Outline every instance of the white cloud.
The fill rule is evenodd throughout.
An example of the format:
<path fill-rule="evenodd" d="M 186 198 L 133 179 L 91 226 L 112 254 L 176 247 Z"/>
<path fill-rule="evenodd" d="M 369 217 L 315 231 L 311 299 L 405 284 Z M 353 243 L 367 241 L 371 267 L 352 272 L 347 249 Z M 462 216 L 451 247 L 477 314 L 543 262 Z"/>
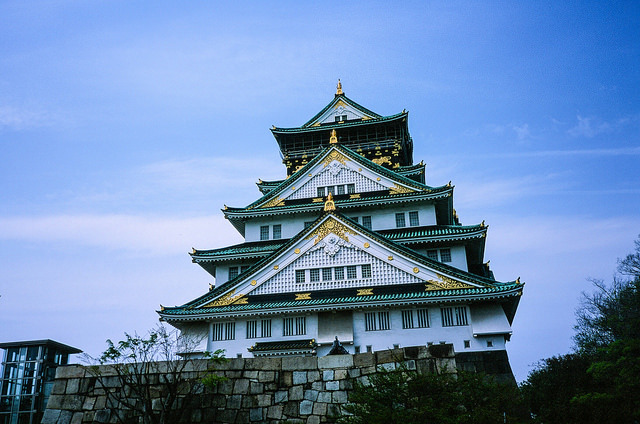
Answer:
<path fill-rule="evenodd" d="M 593 117 L 583 117 L 579 115 L 577 117 L 578 122 L 575 126 L 568 130 L 568 134 L 574 137 L 584 136 L 583 137 L 591 138 L 601 133 L 611 131 L 611 126 L 609 123 L 605 122 Z"/>
<path fill-rule="evenodd" d="M 59 116 L 43 110 L 18 108 L 10 106 L 0 106 L 0 129 L 21 130 L 51 125 L 61 120 Z"/>
<path fill-rule="evenodd" d="M 200 217 L 161 217 L 125 215 L 59 215 L 38 217 L 8 217 L 0 218 L 0 239 L 36 243 L 58 243 L 105 248 L 115 250 L 125 250 L 141 255 L 162 255 L 188 251 L 193 246 L 200 248 L 209 248 L 242 242 L 240 235 L 222 216 Z"/>

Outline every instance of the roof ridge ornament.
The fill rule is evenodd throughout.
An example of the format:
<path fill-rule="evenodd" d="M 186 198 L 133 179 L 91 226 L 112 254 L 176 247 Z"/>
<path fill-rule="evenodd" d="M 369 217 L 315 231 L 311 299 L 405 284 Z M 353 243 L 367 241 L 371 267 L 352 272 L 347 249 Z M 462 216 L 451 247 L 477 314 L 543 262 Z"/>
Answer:
<path fill-rule="evenodd" d="M 333 200 L 333 197 L 331 192 L 328 193 L 327 199 L 324 206 L 324 211 L 333 211 L 337 209 Z"/>
<path fill-rule="evenodd" d="M 342 86 L 341 81 L 339 78 L 338 80 L 336 94 L 336 96 L 341 95 L 345 94 L 344 93 L 342 89 Z"/>
<path fill-rule="evenodd" d="M 332 144 L 336 144 L 338 143 L 337 134 L 335 129 L 334 128 L 331 132 L 330 141 L 329 143 Z"/>

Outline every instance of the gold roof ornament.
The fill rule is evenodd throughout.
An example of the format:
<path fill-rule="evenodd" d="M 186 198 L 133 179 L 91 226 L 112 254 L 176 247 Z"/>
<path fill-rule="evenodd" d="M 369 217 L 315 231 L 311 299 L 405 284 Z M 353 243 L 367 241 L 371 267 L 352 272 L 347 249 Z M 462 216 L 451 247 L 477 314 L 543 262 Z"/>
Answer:
<path fill-rule="evenodd" d="M 335 129 L 334 128 L 331 132 L 330 140 L 330 144 L 336 144 L 338 143 L 337 134 Z"/>
<path fill-rule="evenodd" d="M 342 85 L 340 79 L 338 79 L 336 94 L 337 95 L 342 95 L 344 94 L 342 89 Z"/>
<path fill-rule="evenodd" d="M 329 194 L 325 203 L 324 207 L 324 211 L 332 211 L 336 210 L 335 204 L 333 200 L 333 197 L 331 192 L 329 192 Z"/>

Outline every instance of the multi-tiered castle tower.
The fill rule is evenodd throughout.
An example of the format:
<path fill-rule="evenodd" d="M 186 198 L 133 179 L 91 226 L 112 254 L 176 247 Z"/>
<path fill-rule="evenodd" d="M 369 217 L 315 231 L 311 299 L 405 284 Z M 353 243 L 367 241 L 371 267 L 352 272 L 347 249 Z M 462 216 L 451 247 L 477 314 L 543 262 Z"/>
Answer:
<path fill-rule="evenodd" d="M 453 185 L 430 186 L 425 183 L 425 163 L 413 164 L 413 143 L 408 130 L 408 111 L 384 117 L 367 109 L 345 96 L 340 82 L 333 101 L 300 128 L 271 128 L 279 145 L 288 176 L 280 181 L 258 181 L 261 197 L 246 207 L 224 207 L 223 214 L 245 239 L 245 243 L 212 250 L 193 250 L 191 258 L 216 279 L 207 293 L 181 306 L 163 308 L 158 312 L 161 318 L 185 333 L 203 337 L 201 351 L 226 350 L 226 356 L 327 355 L 336 336 L 349 353 L 381 350 L 396 347 L 452 343 L 457 354 L 495 352 L 506 356 L 505 345 L 511 334 L 511 325 L 524 286 L 519 281 L 497 282 L 483 258 L 487 229 L 484 223 L 462 226 L 453 207 Z"/>

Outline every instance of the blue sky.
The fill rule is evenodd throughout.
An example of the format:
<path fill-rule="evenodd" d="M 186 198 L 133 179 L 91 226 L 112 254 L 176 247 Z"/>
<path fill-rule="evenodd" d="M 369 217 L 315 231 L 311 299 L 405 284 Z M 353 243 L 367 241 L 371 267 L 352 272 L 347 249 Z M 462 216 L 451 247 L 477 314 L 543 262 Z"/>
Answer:
<path fill-rule="evenodd" d="M 207 273 L 189 261 L 190 247 L 213 248 L 242 241 L 218 210 L 225 204 L 244 207 L 260 194 L 253 183 L 285 176 L 270 126 L 300 126 L 331 100 L 339 77 L 348 97 L 385 116 L 409 109 L 415 161 L 426 162 L 429 185 L 455 184 L 454 203 L 463 224 L 489 223 L 486 255 L 499 281 L 520 277 L 526 284 L 508 350 L 517 379 L 523 380 L 536 360 L 569 351 L 580 293 L 591 288 L 587 278 L 611 279 L 618 258 L 631 251 L 640 229 L 640 4 L 634 2 L 403 2 L 401 6 L 380 2 L 311 3 L 63 1 L 0 1 L 0 340 L 51 338 L 96 354 L 105 348 L 105 338 L 120 339 L 123 332 L 144 331 L 156 324 L 158 304 L 179 305 L 205 292 L 210 281 Z"/>

